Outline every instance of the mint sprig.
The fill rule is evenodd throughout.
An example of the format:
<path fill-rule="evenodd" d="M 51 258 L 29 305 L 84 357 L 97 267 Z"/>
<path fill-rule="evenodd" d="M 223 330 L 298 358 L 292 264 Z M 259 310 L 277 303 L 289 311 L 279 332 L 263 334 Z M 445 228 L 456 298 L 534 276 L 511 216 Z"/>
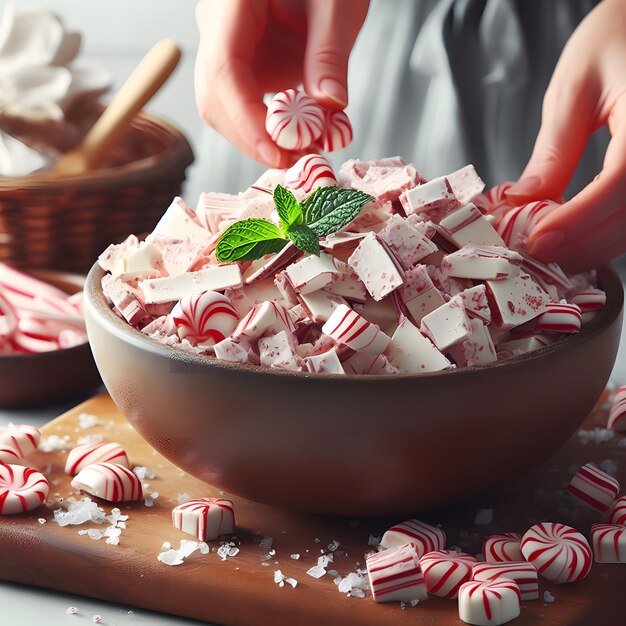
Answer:
<path fill-rule="evenodd" d="M 278 184 L 273 193 L 274 201 L 279 218 L 280 228 L 268 220 L 255 218 L 234 222 L 222 235 L 216 247 L 216 259 L 221 262 L 247 261 L 257 259 L 267 254 L 279 252 L 290 239 L 296 246 L 305 252 L 319 256 L 320 252 L 319 238 L 333 233 L 349 224 L 359 213 L 364 205 L 375 199 L 362 191 L 332 187 L 317 188 L 309 197 L 299 204 L 292 192 Z"/>

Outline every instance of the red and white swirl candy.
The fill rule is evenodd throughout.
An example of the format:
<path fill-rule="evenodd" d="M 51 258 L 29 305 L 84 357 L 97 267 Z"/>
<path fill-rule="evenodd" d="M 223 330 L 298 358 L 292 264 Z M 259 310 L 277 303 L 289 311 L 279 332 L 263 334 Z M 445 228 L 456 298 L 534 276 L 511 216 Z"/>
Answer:
<path fill-rule="evenodd" d="M 135 501 L 143 499 L 143 492 L 140 480 L 131 470 L 119 464 L 107 463 L 97 463 L 88 466 L 80 471 L 74 478 L 71 483 L 74 488 L 79 489 L 91 495 L 110 502 Z"/>
<path fill-rule="evenodd" d="M 550 213 L 560 206 L 558 203 L 548 200 L 533 202 L 504 210 L 497 222 L 497 231 L 511 249 L 516 249 L 519 247 L 524 248 L 527 236 L 538 223 Z"/>
<path fill-rule="evenodd" d="M 386 531 L 383 536 L 380 545 L 386 548 L 395 548 L 408 542 L 415 544 L 417 548 L 419 556 L 421 557 L 430 552 L 443 550 L 446 542 L 446 534 L 442 529 L 434 527 L 430 525 L 415 519 L 411 519 L 393 526 Z"/>
<path fill-rule="evenodd" d="M 486 199 L 489 204 L 489 212 L 492 212 L 499 208 L 507 205 L 507 201 L 506 194 L 514 184 L 513 182 L 507 181 L 491 188 L 484 194 Z"/>
<path fill-rule="evenodd" d="M 626 495 L 616 499 L 612 504 L 609 510 L 607 520 L 609 524 L 613 525 L 617 525 L 626 526 Z"/>
<path fill-rule="evenodd" d="M 534 565 L 526 561 L 509 561 L 511 562 L 487 563 L 478 563 L 473 566 L 472 576 L 473 580 L 482 581 L 507 579 L 515 581 L 519 588 L 522 601 L 535 600 L 539 598 L 538 574 Z"/>
<path fill-rule="evenodd" d="M 592 560 L 592 553 L 589 544 L 583 535 L 573 528 L 560 523 L 544 522 L 533 526 L 522 536 L 521 550 L 526 560 L 534 565 L 540 575 L 556 583 L 570 583 L 584 579 L 590 571 Z"/>
<path fill-rule="evenodd" d="M 319 142 L 324 152 L 330 152 L 340 150 L 344 148 L 351 143 L 353 136 L 353 130 L 349 119 L 346 113 L 342 110 L 338 110 L 324 109 L 324 127 Z"/>
<path fill-rule="evenodd" d="M 322 134 L 324 126 L 324 112 L 321 106 L 311 97 L 296 89 L 289 89 L 274 95 L 268 107 L 266 118 L 266 130 L 276 144 L 282 148 L 289 150 L 304 150 L 313 144 Z"/>
<path fill-rule="evenodd" d="M 617 387 L 611 406 L 608 419 L 607 427 L 618 432 L 626 432 L 626 386 Z"/>
<path fill-rule="evenodd" d="M 607 511 L 618 495 L 620 490 L 619 482 L 613 477 L 600 469 L 594 463 L 587 463 L 580 468 L 573 477 L 568 487 L 568 491 L 580 500 L 597 510 L 601 512 Z"/>
<path fill-rule="evenodd" d="M 581 310 L 576 304 L 558 303 L 547 303 L 544 307 L 543 312 L 536 318 L 536 329 L 538 332 L 555 333 L 567 333 L 571 334 L 580 332 L 582 325 L 582 315 Z"/>
<path fill-rule="evenodd" d="M 180 300 L 173 309 L 171 315 L 173 321 L 176 326 L 178 336 L 182 339 L 186 339 L 195 345 L 207 347 L 211 347 L 228 337 L 236 327 L 239 321 L 239 317 L 231 302 L 226 296 L 214 291 L 204 291 L 186 297 Z"/>
<path fill-rule="evenodd" d="M 366 558 L 366 565 L 371 589 L 375 602 L 379 603 L 395 601 L 406 602 L 426 599 L 428 594 L 420 564 L 417 548 L 414 544 L 408 543 L 395 549 L 382 551 Z"/>
<path fill-rule="evenodd" d="M 585 290 L 579 291 L 569 297 L 568 299 L 570 303 L 578 305 L 583 313 L 591 312 L 595 312 L 603 308 L 606 303 L 606 294 L 602 289 L 590 288 Z"/>
<path fill-rule="evenodd" d="M 125 451 L 119 444 L 115 443 L 100 442 L 98 443 L 81 445 L 74 448 L 69 452 L 66 462 L 65 469 L 66 473 L 73 476 L 90 465 L 100 463 L 114 463 L 125 467 L 130 468 L 129 460 Z"/>
<path fill-rule="evenodd" d="M 327 321 L 322 327 L 322 332 L 332 338 L 338 343 L 346 346 L 356 351 L 377 355 L 382 353 L 388 346 L 390 339 L 378 326 L 368 321 L 346 305 L 340 304 L 332 313 Z"/>
<path fill-rule="evenodd" d="M 43 503 L 49 491 L 49 484 L 46 478 L 39 472 L 33 469 L 17 465 L 0 463 L 0 514 L 13 514 L 22 513 L 35 509 Z"/>
<path fill-rule="evenodd" d="M 447 599 L 453 599 L 457 598 L 460 586 L 471 579 L 473 566 L 478 560 L 474 557 L 465 553 L 448 550 L 438 550 L 425 554 L 420 560 L 420 565 L 424 574 L 425 582 L 429 593 Z"/>
<path fill-rule="evenodd" d="M 235 530 L 235 522 L 233 502 L 222 498 L 203 498 L 190 500 L 172 509 L 172 518 L 173 526 L 183 532 L 193 535 L 200 541 L 214 540 L 223 535 L 233 534 Z"/>
<path fill-rule="evenodd" d="M 290 189 L 296 190 L 300 189 L 306 193 L 309 193 L 318 187 L 333 186 L 337 186 L 337 181 L 331 165 L 325 157 L 315 154 L 309 154 L 302 157 L 290 168 L 285 173 L 284 186 Z"/>
<path fill-rule="evenodd" d="M 483 544 L 483 553 L 485 561 L 489 563 L 507 562 L 514 561 L 524 561 L 523 557 L 521 553 L 521 539 L 522 535 L 518 533 L 502 533 L 504 534 L 494 535 L 486 538 Z"/>
<path fill-rule="evenodd" d="M 593 524 L 591 528 L 591 540 L 593 548 L 595 562 L 600 563 L 626 563 L 626 527 L 622 526 L 603 524 Z"/>
<path fill-rule="evenodd" d="M 22 460 L 37 448 L 41 435 L 40 430 L 30 425 L 10 424 L 7 426 L 0 426 L 0 463 L 13 463 Z"/>
<path fill-rule="evenodd" d="M 521 600 L 519 586 L 512 580 L 470 581 L 461 586 L 458 597 L 459 601 L 459 617 L 464 622 L 478 626 L 497 626 L 506 623 L 520 616 L 520 606 Z"/>

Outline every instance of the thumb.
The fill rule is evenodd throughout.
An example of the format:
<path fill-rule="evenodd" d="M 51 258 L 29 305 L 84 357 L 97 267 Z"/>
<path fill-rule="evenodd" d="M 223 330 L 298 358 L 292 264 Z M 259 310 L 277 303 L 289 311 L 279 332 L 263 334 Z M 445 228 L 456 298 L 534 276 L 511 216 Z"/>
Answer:
<path fill-rule="evenodd" d="M 348 103 L 347 82 L 348 59 L 357 36 L 365 18 L 370 0 L 328 0 L 324 2 L 309 0 L 307 7 L 308 32 L 304 63 L 304 84 L 306 92 L 323 105 L 335 109 L 344 109 Z"/>

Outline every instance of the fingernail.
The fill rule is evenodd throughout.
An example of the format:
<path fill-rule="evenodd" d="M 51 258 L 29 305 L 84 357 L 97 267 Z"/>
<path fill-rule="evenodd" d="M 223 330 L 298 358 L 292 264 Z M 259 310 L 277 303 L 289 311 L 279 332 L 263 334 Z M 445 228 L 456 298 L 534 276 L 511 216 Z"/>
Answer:
<path fill-rule="evenodd" d="M 281 155 L 279 149 L 274 145 L 268 142 L 260 142 L 257 146 L 257 151 L 260 158 L 263 161 L 271 167 L 276 168 L 279 164 L 281 159 Z"/>
<path fill-rule="evenodd" d="M 533 238 L 529 239 L 527 246 L 528 251 L 531 255 L 547 253 L 553 251 L 565 240 L 565 234 L 561 231 L 554 230 L 556 231 L 550 231 Z"/>
<path fill-rule="evenodd" d="M 538 176 L 534 176 L 523 177 L 509 189 L 505 193 L 505 197 L 527 196 L 537 191 L 541 187 L 542 179 Z"/>
<path fill-rule="evenodd" d="M 347 106 L 348 102 L 348 96 L 345 87 L 335 79 L 326 78 L 321 81 L 319 85 L 319 89 L 324 95 L 343 107 Z"/>

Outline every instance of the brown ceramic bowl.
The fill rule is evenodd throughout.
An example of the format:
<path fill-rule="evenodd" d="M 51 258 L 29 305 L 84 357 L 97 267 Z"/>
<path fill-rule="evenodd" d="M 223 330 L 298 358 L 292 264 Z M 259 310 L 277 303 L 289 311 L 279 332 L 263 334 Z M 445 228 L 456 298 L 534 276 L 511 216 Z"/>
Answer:
<path fill-rule="evenodd" d="M 100 385 L 101 381 L 88 342 L 71 348 L 38 354 L 0 355 L 0 409 L 24 409 L 56 404 L 80 398 Z M 84 276 L 62 272 L 39 270 L 30 273 L 69 293 L 74 293 L 83 288 Z"/>
<path fill-rule="evenodd" d="M 309 375 L 220 362 L 165 347 L 125 324 L 107 307 L 100 285 L 103 272 L 96 265 L 87 277 L 85 311 L 90 342 L 105 385 L 121 411 L 150 444 L 184 470 L 228 492 L 290 509 L 327 514 L 368 515 L 408 513 L 463 499 L 514 478 L 541 462 L 563 444 L 583 421 L 606 386 L 615 358 L 620 337 L 623 300 L 622 284 L 614 270 L 606 267 L 598 272 L 607 296 L 607 305 L 580 335 L 565 337 L 538 351 L 484 367 L 418 375 L 370 376 Z"/>

